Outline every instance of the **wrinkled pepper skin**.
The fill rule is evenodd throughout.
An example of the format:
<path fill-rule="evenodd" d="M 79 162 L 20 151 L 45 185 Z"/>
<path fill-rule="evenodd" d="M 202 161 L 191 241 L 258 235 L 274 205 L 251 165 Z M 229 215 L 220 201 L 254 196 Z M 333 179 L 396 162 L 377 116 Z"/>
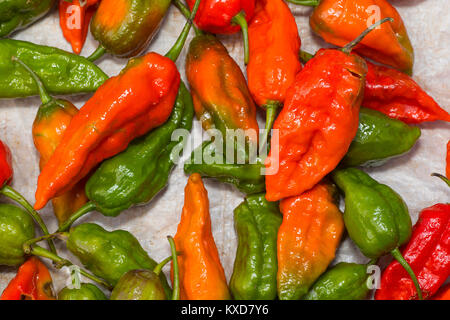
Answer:
<path fill-rule="evenodd" d="M 352 263 L 341 262 L 336 265 L 323 274 L 314 284 L 308 293 L 304 296 L 303 300 L 362 300 L 366 298 L 370 290 L 367 282 L 369 275 L 367 272 L 367 265 Z"/>
<path fill-rule="evenodd" d="M 383 164 L 391 158 L 404 154 L 410 150 L 415 144 L 421 134 L 420 128 L 408 125 L 398 120 L 390 118 L 378 111 L 365 108 L 361 108 L 359 116 L 359 127 L 357 133 L 350 146 L 347 153 L 341 162 L 342 165 L 349 166 L 378 166 Z"/>
<path fill-rule="evenodd" d="M 402 254 L 413 270 L 416 275 L 425 298 L 429 298 L 433 296 L 450 275 L 450 204 L 437 204 L 425 209 L 420 213 L 419 218 L 413 229 L 411 239 L 402 249 Z M 403 268 L 397 261 L 393 261 L 384 271 L 381 278 L 380 288 L 376 291 L 375 300 L 410 300 L 417 299 L 417 295 L 413 282 Z"/>
<path fill-rule="evenodd" d="M 402 19 L 396 9 L 387 0 L 355 0 L 351 1 L 343 0 L 321 0 L 313 12 L 310 18 L 310 25 L 313 31 L 323 38 L 325 41 L 338 46 L 343 46 L 354 39 L 370 25 L 375 22 L 374 17 L 374 6 L 380 10 L 380 20 L 390 16 L 394 21 L 383 24 L 362 40 L 360 44 L 355 47 L 355 51 L 373 60 L 393 67 L 407 73 L 411 74 L 414 60 L 414 52 Z"/>
<path fill-rule="evenodd" d="M 9 39 L 0 39 L 0 72 L 3 76 L 0 79 L 0 98 L 14 98 L 32 96 L 39 94 L 38 88 L 31 75 L 18 64 L 13 62 L 11 58 L 14 56 L 18 58 L 31 68 L 41 79 L 50 94 L 70 94 L 90 92 L 94 91 L 108 79 L 107 75 L 93 63 L 82 57 L 76 55 L 56 48 L 39 45 L 24 41 Z"/>
<path fill-rule="evenodd" d="M 0 140 L 0 188 L 7 184 L 12 180 L 13 176 L 12 157 L 11 152 L 8 146 Z"/>
<path fill-rule="evenodd" d="M 2 0 L 0 3 L 0 37 L 4 37 L 8 36 L 15 31 L 23 29 L 27 27 L 48 13 L 55 4 L 56 0 Z"/>
<path fill-rule="evenodd" d="M 0 265 L 13 266 L 17 266 L 21 264 L 25 261 L 25 255 L 22 247 L 23 243 L 35 237 L 34 222 L 27 212 L 20 208 L 9 204 L 0 204 Z"/>
<path fill-rule="evenodd" d="M 189 92 L 182 81 L 172 114 L 167 122 L 147 135 L 132 142 L 126 150 L 114 157 L 103 162 L 89 179 L 86 185 L 86 192 L 89 198 L 95 205 L 97 210 L 108 216 L 117 216 L 124 210 L 134 205 L 148 202 L 162 189 L 167 185 L 170 173 L 174 166 L 171 156 L 172 151 L 181 143 L 171 140 L 172 134 L 176 129 L 191 130 L 194 113 L 192 99 Z"/>
<path fill-rule="evenodd" d="M 180 274 L 180 290 L 181 300 L 227 300 L 232 298 L 228 288 L 224 270 L 221 264 L 217 248 L 212 234 L 208 195 L 199 174 L 192 174 L 189 178 L 185 190 L 185 195 L 184 204 L 181 217 L 174 240 L 176 245 L 177 251 L 181 252 L 178 259 Z M 171 271 L 173 280 L 173 265 Z"/>
<path fill-rule="evenodd" d="M 234 267 L 229 286 L 234 299 L 239 300 L 274 300 L 277 295 L 277 234 L 282 221 L 281 213 L 276 202 L 268 202 L 263 194 L 248 196 L 234 211 L 234 224 L 238 239 L 238 245 L 235 258 Z"/>
<path fill-rule="evenodd" d="M 380 111 L 392 118 L 401 120 L 406 123 L 417 123 L 440 120 L 450 122 L 450 114 L 439 106 L 434 99 L 430 96 L 409 76 L 401 72 L 391 68 L 371 63 L 367 60 L 368 70 L 364 94 L 363 106 Z"/>
<path fill-rule="evenodd" d="M 283 215 L 283 221 L 279 229 L 277 245 L 278 271 L 277 278 L 278 282 L 278 296 L 280 300 L 297 300 L 303 297 L 321 274 L 325 271 L 329 264 L 333 260 L 344 229 L 342 214 L 339 210 L 337 189 L 334 185 L 327 182 L 321 182 L 312 189 L 299 196 L 283 199 L 280 203 L 280 209 Z"/>
<path fill-rule="evenodd" d="M 333 49 L 322 49 L 310 60 L 296 77 L 294 84 L 288 90 L 284 106 L 277 118 L 273 128 L 279 130 L 279 142 L 272 138 L 271 145 L 271 150 L 265 162 L 266 168 L 280 167 L 276 174 L 266 176 L 266 199 L 272 201 L 298 195 L 311 188 L 336 167 L 346 153 L 357 132 L 359 120 L 359 112 L 363 94 L 364 80 L 367 69 L 364 60 L 358 56 Z M 273 151 L 276 147 L 278 151 L 278 158 Z"/>
<path fill-rule="evenodd" d="M 167 298 L 160 280 L 154 272 L 149 270 L 131 270 L 124 274 L 112 291 L 110 300 L 166 300 Z"/>
<path fill-rule="evenodd" d="M 96 286 L 90 283 L 82 283 L 79 289 L 70 289 L 67 287 L 63 288 L 58 294 L 58 300 L 108 300 L 104 293 Z"/>
<path fill-rule="evenodd" d="M 118 75 L 107 80 L 87 102 L 73 118 L 68 126 L 61 142 L 39 175 L 36 197 L 35 209 L 41 209 L 52 198 L 62 194 L 83 178 L 100 162 L 125 150 L 133 139 L 143 135 L 152 129 L 164 123 L 169 117 L 172 111 L 180 83 L 180 75 L 174 62 L 170 59 L 155 53 L 149 53 L 141 57 L 131 59 L 125 69 Z"/>
<path fill-rule="evenodd" d="M 146 49 L 158 30 L 161 23 L 170 5 L 171 0 L 102 0 L 91 22 L 91 32 L 95 39 L 110 53 L 118 57 L 132 57 L 137 55 Z"/>
<path fill-rule="evenodd" d="M 19 269 L 16 276 L 10 282 L 1 295 L 0 300 L 55 300 L 55 298 L 51 276 L 46 266 L 36 257 L 30 257 Z"/>
<path fill-rule="evenodd" d="M 142 247 L 136 238 L 129 232 L 122 230 L 118 230 L 109 232 L 98 225 L 90 223 L 86 223 L 77 226 L 71 229 L 67 242 L 67 248 L 80 260 L 83 265 L 95 275 L 107 281 L 110 285 L 115 286 L 123 274 L 131 270 L 142 269 L 153 270 L 157 264 L 147 253 Z M 163 273 L 161 273 L 160 278 L 168 296 L 170 296 L 170 288 Z"/>

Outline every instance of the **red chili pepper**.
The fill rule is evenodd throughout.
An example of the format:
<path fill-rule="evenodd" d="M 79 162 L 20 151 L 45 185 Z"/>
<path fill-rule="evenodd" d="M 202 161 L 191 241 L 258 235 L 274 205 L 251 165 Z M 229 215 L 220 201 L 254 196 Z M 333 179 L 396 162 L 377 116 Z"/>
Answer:
<path fill-rule="evenodd" d="M 441 288 L 437 293 L 437 294 L 432 297 L 432 300 L 450 300 L 450 283 Z"/>
<path fill-rule="evenodd" d="M 31 257 L 20 267 L 16 276 L 10 282 L 1 295 L 0 300 L 55 300 L 55 296 L 53 290 L 51 275 L 45 265 L 36 257 Z"/>
<path fill-rule="evenodd" d="M 0 188 L 7 184 L 11 181 L 13 176 L 12 159 L 11 153 L 9 147 L 0 140 Z"/>
<path fill-rule="evenodd" d="M 413 270 L 416 275 L 425 298 L 429 298 L 434 295 L 441 285 L 446 281 L 450 274 L 450 204 L 438 204 L 425 209 L 420 213 L 418 221 L 413 228 L 411 239 L 402 251 L 402 254 Z M 398 262 L 394 260 L 386 269 L 382 275 L 380 289 L 376 290 L 375 300 L 408 300 L 417 299 L 416 291 L 413 283 L 410 277 Z"/>
<path fill-rule="evenodd" d="M 447 144 L 447 148 L 446 163 L 446 176 L 449 180 L 450 178 L 450 139 Z"/>

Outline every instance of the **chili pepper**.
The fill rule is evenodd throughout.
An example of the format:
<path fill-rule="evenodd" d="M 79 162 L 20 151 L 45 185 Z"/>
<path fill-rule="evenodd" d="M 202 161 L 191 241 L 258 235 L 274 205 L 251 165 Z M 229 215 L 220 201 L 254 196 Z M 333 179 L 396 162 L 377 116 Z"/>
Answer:
<path fill-rule="evenodd" d="M 314 6 L 316 7 L 310 17 L 310 25 L 313 31 L 323 38 L 325 41 L 338 46 L 342 46 L 353 39 L 365 29 L 366 29 L 369 22 L 375 18 L 374 10 L 378 10 L 380 19 L 390 17 L 394 19 L 388 24 L 382 25 L 364 39 L 355 47 L 355 51 L 371 59 L 391 66 L 410 74 L 412 72 L 414 57 L 414 52 L 402 19 L 397 10 L 387 0 L 356 0 L 352 1 L 340 0 L 288 0 L 291 2 L 299 4 Z"/>
<path fill-rule="evenodd" d="M 298 57 L 298 53 L 300 49 L 301 43 L 298 33 L 296 21 L 289 8 L 282 0 L 257 0 L 256 5 L 255 14 L 249 25 L 249 62 L 247 66 L 248 86 L 251 94 L 256 103 L 266 110 L 266 130 L 265 135 L 262 140 L 262 144 L 264 144 L 277 114 L 277 110 L 284 102 L 287 90 L 294 81 L 296 74 L 300 71 L 302 67 Z"/>
<path fill-rule="evenodd" d="M 59 145 L 41 172 L 38 181 L 35 208 L 42 208 L 49 199 L 59 195 L 69 189 L 88 174 L 90 170 L 103 160 L 111 157 L 125 150 L 132 140 L 147 133 L 152 129 L 163 124 L 169 118 L 175 102 L 180 82 L 180 76 L 174 62 L 180 53 L 191 26 L 189 20 L 175 44 L 165 57 L 155 53 L 150 53 L 138 58 L 131 59 L 126 67 L 119 75 L 108 80 L 80 110 L 70 123 Z"/>
<path fill-rule="evenodd" d="M 89 27 L 90 20 L 95 12 L 98 0 L 84 0 L 86 1 L 74 0 L 70 1 L 64 0 L 59 0 L 59 8 L 60 26 L 62 30 L 64 38 L 71 44 L 73 52 L 79 55 L 84 45 Z"/>
<path fill-rule="evenodd" d="M 67 287 L 63 288 L 58 294 L 58 300 L 108 300 L 104 293 L 96 286 L 90 283 L 82 283 L 78 289 L 74 288 L 71 289 Z"/>
<path fill-rule="evenodd" d="M 450 300 L 450 283 L 441 288 L 432 298 L 432 300 Z"/>
<path fill-rule="evenodd" d="M 359 115 L 359 128 L 346 154 L 340 163 L 347 166 L 375 166 L 382 165 L 391 158 L 401 155 L 409 151 L 417 141 L 421 134 L 421 130 L 417 127 L 410 126 L 398 120 L 392 119 L 380 112 L 375 110 L 365 108 L 361 108 Z"/>
<path fill-rule="evenodd" d="M 162 284 L 159 275 L 166 264 L 171 261 L 178 267 L 177 262 L 177 254 L 174 241 L 170 236 L 169 239 L 172 251 L 172 256 L 164 260 L 153 269 L 153 271 L 149 270 L 133 270 L 129 271 L 122 276 L 112 292 L 111 296 L 111 300 L 166 300 L 166 295 Z M 180 293 L 179 286 L 179 276 L 176 271 L 174 279 L 174 288 L 172 296 L 172 300 L 179 300 Z"/>
<path fill-rule="evenodd" d="M 15 31 L 23 29 L 27 27 L 48 13 L 52 8 L 56 1 L 54 0 L 3 0 L 0 5 L 0 37 L 4 37 L 8 36 Z"/>
<path fill-rule="evenodd" d="M 247 197 L 234 211 L 234 223 L 238 238 L 238 246 L 234 263 L 234 267 L 229 286 L 234 299 L 241 300 L 272 300 L 276 298 L 277 292 L 277 236 L 278 230 L 282 221 L 281 214 L 278 207 L 278 203 L 266 201 L 264 193 Z"/>
<path fill-rule="evenodd" d="M 406 244 L 402 250 L 402 254 L 416 275 L 425 298 L 432 297 L 443 283 L 447 280 L 450 275 L 450 204 L 437 204 L 433 206 L 425 209 L 419 214 L 419 218 L 413 229 L 410 241 Z M 415 291 L 415 286 L 407 274 L 399 263 L 394 261 L 384 270 L 381 279 L 380 288 L 376 291 L 375 300 L 408 300 L 417 299 L 417 295 Z"/>
<path fill-rule="evenodd" d="M 52 280 L 50 273 L 45 265 L 36 257 L 30 257 L 19 269 L 17 275 L 10 282 L 1 295 L 0 300 L 55 300 L 55 297 L 53 289 Z"/>
<path fill-rule="evenodd" d="M 317 279 L 326 269 L 329 264 L 334 258 L 336 249 L 339 244 L 344 228 L 342 214 L 339 210 L 338 203 L 337 189 L 334 185 L 327 182 L 321 182 L 313 188 L 299 196 L 283 199 L 280 203 L 280 209 L 283 215 L 283 221 L 279 229 L 277 242 L 278 272 L 277 276 L 278 296 L 280 300 L 296 300 L 302 298 Z"/>
<path fill-rule="evenodd" d="M 0 140 L 0 187 L 4 187 L 2 186 L 9 184 L 13 177 L 12 158 L 11 152 L 8 146 L 5 144 Z"/>
<path fill-rule="evenodd" d="M 420 299 L 423 297 L 415 274 L 411 267 L 399 251 L 398 247 L 407 242 L 411 236 L 411 219 L 406 205 L 400 196 L 396 192 L 386 185 L 381 184 L 362 171 L 355 168 L 348 168 L 333 172 L 332 176 L 337 185 L 345 193 L 345 203 L 344 220 L 346 228 L 350 237 L 359 248 L 364 255 L 372 259 L 377 258 L 388 253 L 392 255 L 406 271 L 414 283 L 418 295 Z"/>
<path fill-rule="evenodd" d="M 303 298 L 305 300 L 362 300 L 366 298 L 370 290 L 368 285 L 369 275 L 367 272 L 367 265 L 352 263 L 341 262 L 331 268 L 323 274 L 320 277 L 314 284 L 309 291 Z"/>
<path fill-rule="evenodd" d="M 446 176 L 449 180 L 450 178 L 450 139 L 447 144 L 447 148 L 446 161 Z"/>
<path fill-rule="evenodd" d="M 18 58 L 30 67 L 41 79 L 48 91 L 53 94 L 70 94 L 95 91 L 108 77 L 105 73 L 94 64 L 82 57 L 76 55 L 56 48 L 38 45 L 28 42 L 10 39 L 0 39 L 0 73 L 0 98 L 14 98 L 31 96 L 39 94 L 39 90 L 31 75 L 19 65 L 11 60 L 13 56 Z"/>
<path fill-rule="evenodd" d="M 153 270 L 157 264 L 147 253 L 141 246 L 137 239 L 133 235 L 127 231 L 123 230 L 108 231 L 98 225 L 90 223 L 85 223 L 72 228 L 67 239 L 67 249 L 78 258 L 85 267 L 95 275 L 107 281 L 110 285 L 115 286 L 121 277 L 128 271 L 140 269 Z M 171 291 L 163 272 L 159 276 L 167 296 L 171 296 Z"/>
<path fill-rule="evenodd" d="M 99 48 L 88 58 L 92 61 L 98 58 L 106 52 L 119 57 L 133 57 L 144 51 L 148 46 L 158 30 L 161 23 L 170 5 L 170 0 L 153 1 L 131 0 L 102 0 L 91 22 L 91 32 L 94 37 L 100 44 Z"/>
<path fill-rule="evenodd" d="M 180 271 L 180 292 L 182 300 L 224 300 L 231 299 L 224 272 L 214 240 L 211 229 L 208 195 L 199 174 L 192 174 L 189 178 L 185 190 L 185 196 L 181 219 L 174 238 L 177 250 L 181 252 L 178 260 Z M 171 269 L 172 277 L 173 279 L 174 268 Z"/>

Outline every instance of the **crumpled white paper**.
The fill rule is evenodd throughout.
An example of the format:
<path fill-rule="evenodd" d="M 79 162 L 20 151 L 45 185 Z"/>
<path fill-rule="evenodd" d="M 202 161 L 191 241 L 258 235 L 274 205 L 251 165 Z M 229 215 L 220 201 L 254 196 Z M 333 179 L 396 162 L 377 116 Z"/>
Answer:
<path fill-rule="evenodd" d="M 404 20 L 415 51 L 414 79 L 445 109 L 450 111 L 450 3 L 446 0 L 392 0 Z M 409 154 L 390 161 L 384 166 L 366 170 L 377 180 L 390 186 L 400 194 L 408 205 L 414 224 L 421 209 L 437 203 L 449 201 L 449 189 L 440 181 L 429 174 L 433 172 L 445 172 L 445 146 L 450 137 L 449 123 L 435 122 L 420 125 L 422 136 Z M 115 218 L 107 218 L 98 213 L 89 214 L 79 222 L 97 222 L 108 230 L 123 229 L 130 231 L 155 260 L 161 260 L 170 254 L 166 235 L 175 235 L 184 199 L 184 189 L 187 179 L 181 166 L 177 166 L 170 178 L 169 186 L 147 205 L 130 209 Z M 0 100 L 0 139 L 6 142 L 12 150 L 15 173 L 13 186 L 33 204 L 37 177 L 39 173 L 38 156 L 32 141 L 31 128 L 40 100 L 36 97 L 24 99 Z M 230 186 L 209 180 L 204 180 L 209 195 L 213 234 L 227 278 L 231 277 L 236 247 L 236 236 L 233 225 L 233 210 L 243 199 L 243 195 Z M 64 39 L 60 30 L 58 14 L 56 10 L 29 28 L 14 35 L 13 38 L 61 48 L 70 51 L 70 46 Z M 173 6 L 164 21 L 159 33 L 148 49 L 164 54 L 170 48 L 184 25 L 185 20 Z M 304 51 L 315 52 L 319 47 L 330 47 L 311 32 L 308 21 L 312 8 L 290 5 L 297 22 Z M 335 262 L 342 261 L 366 262 L 367 261 L 349 239 L 345 239 L 340 246 Z M 233 57 L 244 71 L 241 34 L 220 37 Z M 108 56 L 100 60 L 99 65 L 109 76 L 117 75 L 127 61 Z M 16 272 L 15 268 L 0 267 L 0 293 Z M 51 269 L 56 292 L 65 286 L 68 273 Z M 52 214 L 51 205 L 40 211 L 51 231 L 56 229 L 56 220 Z M 89 34 L 82 55 L 87 56 L 97 47 L 96 41 Z M 80 108 L 91 95 L 87 94 L 67 97 Z M 184 79 L 184 64 L 186 49 L 192 36 L 193 31 L 177 63 Z M 78 264 L 78 261 L 59 245 L 60 253 Z M 201 134 L 201 127 L 195 119 L 193 132 Z M 384 258 L 385 263 L 391 258 Z"/>

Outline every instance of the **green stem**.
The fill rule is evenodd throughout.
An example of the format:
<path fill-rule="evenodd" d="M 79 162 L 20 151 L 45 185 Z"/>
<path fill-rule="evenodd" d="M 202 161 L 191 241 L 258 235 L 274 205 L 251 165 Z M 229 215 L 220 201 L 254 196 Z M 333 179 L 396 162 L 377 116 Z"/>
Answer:
<path fill-rule="evenodd" d="M 31 239 L 27 241 L 23 244 L 23 250 L 26 254 L 30 254 L 32 249 L 32 245 L 41 241 L 56 238 L 58 237 L 62 234 L 58 233 L 52 233 L 54 234 L 50 234 L 35 238 Z"/>
<path fill-rule="evenodd" d="M 313 6 L 315 7 L 319 5 L 320 1 L 321 0 L 288 0 L 286 1 L 297 5 L 308 6 Z"/>
<path fill-rule="evenodd" d="M 181 0 L 173 0 L 174 4 L 185 17 L 187 19 L 189 19 L 191 14 L 190 10 L 183 4 Z M 196 35 L 198 36 L 203 34 L 203 32 L 194 25 L 196 24 L 192 24 L 192 26 L 194 30 Z"/>
<path fill-rule="evenodd" d="M 196 0 L 192 11 L 187 19 L 186 24 L 185 24 L 183 29 L 176 42 L 165 56 L 169 58 L 174 61 L 176 61 L 182 50 L 186 41 L 188 35 L 191 27 L 193 24 L 193 19 L 194 19 L 198 9 L 199 8 L 200 0 Z"/>
<path fill-rule="evenodd" d="M 300 61 L 304 64 L 305 64 L 314 57 L 314 55 L 305 51 L 301 50 L 300 51 L 299 55 Z"/>
<path fill-rule="evenodd" d="M 166 264 L 172 260 L 172 256 L 169 256 L 160 262 L 153 270 L 153 272 L 157 275 L 159 275 L 161 273 L 162 269 Z"/>
<path fill-rule="evenodd" d="M 269 134 L 271 130 L 276 117 L 278 108 L 281 106 L 281 103 L 277 101 L 270 101 L 264 106 L 263 106 L 266 110 L 266 123 L 265 128 L 264 135 L 261 141 L 260 142 L 260 152 L 266 145 L 268 140 Z"/>
<path fill-rule="evenodd" d="M 364 31 L 355 39 L 346 45 L 342 48 L 341 47 L 341 51 L 347 54 L 349 54 L 354 47 L 360 42 L 362 41 L 365 36 L 366 36 L 372 31 L 382 24 L 389 21 L 390 22 L 394 21 L 394 19 L 389 17 L 387 17 L 376 22 Z"/>
<path fill-rule="evenodd" d="M 106 54 L 106 49 L 101 45 L 99 45 L 95 51 L 89 56 L 86 59 L 92 62 L 93 62 L 99 59 L 105 54 Z"/>
<path fill-rule="evenodd" d="M 243 47 L 244 45 L 244 61 L 247 66 L 249 59 L 249 45 L 248 30 L 248 26 L 247 21 L 245 17 L 245 13 L 246 12 L 242 11 L 236 15 L 232 18 L 232 22 L 235 24 L 240 26 L 241 28 L 244 42 Z"/>
<path fill-rule="evenodd" d="M 434 176 L 439 178 L 445 182 L 449 187 L 450 185 L 450 180 L 444 176 L 440 174 L 436 173 L 432 173 L 431 176 Z"/>
<path fill-rule="evenodd" d="M 81 217 L 90 212 L 95 210 L 96 209 L 96 205 L 92 202 L 88 202 L 79 209 L 62 224 L 58 228 L 57 232 L 61 232 L 66 231 L 70 228 L 73 223 Z"/>
<path fill-rule="evenodd" d="M 39 226 L 44 234 L 45 235 L 49 235 L 48 229 L 39 213 L 35 211 L 29 202 L 19 193 L 11 187 L 9 185 L 5 185 L 0 189 L 0 193 L 9 198 L 15 201 L 21 205 L 29 214 L 35 221 Z M 56 249 L 52 241 L 49 238 L 48 242 L 50 249 L 53 253 L 56 253 Z"/>
<path fill-rule="evenodd" d="M 14 62 L 16 62 L 20 64 L 23 68 L 27 70 L 27 71 L 31 76 L 34 80 L 38 88 L 39 93 L 42 103 L 42 104 L 46 104 L 53 100 L 53 99 L 49 94 L 40 78 L 37 75 L 31 68 L 18 58 L 14 56 L 10 59 Z"/>
<path fill-rule="evenodd" d="M 171 248 L 173 264 L 173 277 L 172 300 L 180 300 L 180 287 L 179 272 L 179 268 L 177 256 L 176 246 L 174 240 L 171 236 L 167 236 Z"/>
<path fill-rule="evenodd" d="M 408 263 L 404 258 L 398 248 L 397 248 L 391 251 L 392 256 L 400 263 L 400 264 L 410 276 L 413 282 L 417 292 L 419 300 L 423 300 L 422 293 L 419 282 L 418 281 L 414 272 L 411 267 Z"/>

